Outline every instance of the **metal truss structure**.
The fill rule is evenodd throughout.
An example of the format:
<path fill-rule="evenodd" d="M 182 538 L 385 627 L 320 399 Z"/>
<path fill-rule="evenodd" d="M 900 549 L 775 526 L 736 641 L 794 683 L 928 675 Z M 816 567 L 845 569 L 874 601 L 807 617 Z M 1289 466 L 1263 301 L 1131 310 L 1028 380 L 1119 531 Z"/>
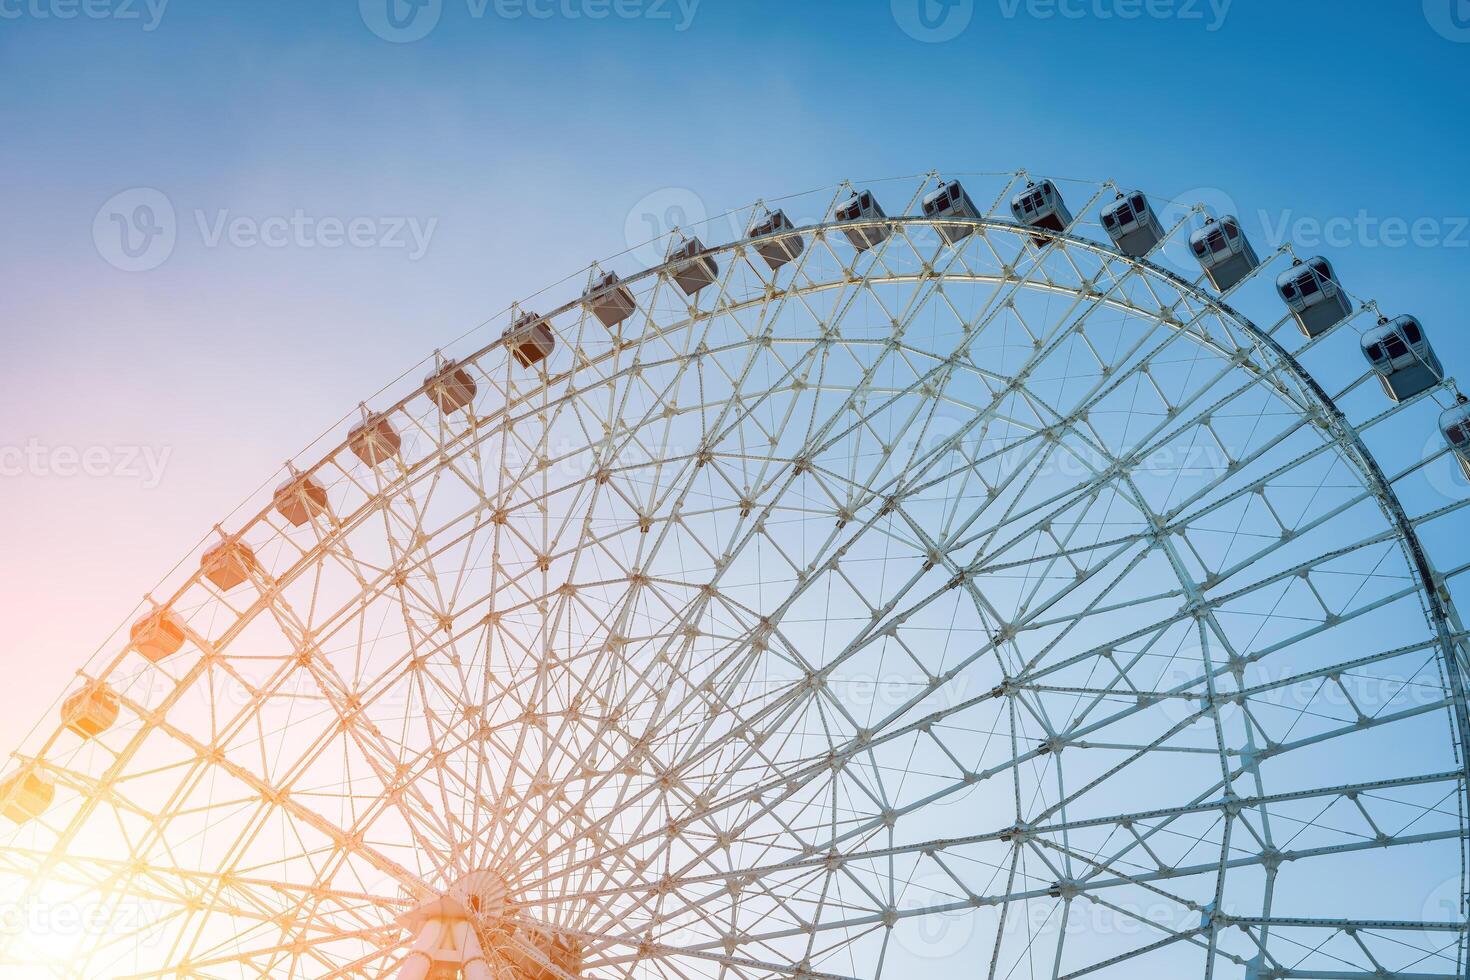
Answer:
<path fill-rule="evenodd" d="M 1025 174 L 964 178 L 983 215 L 919 217 L 938 176 L 876 186 L 898 216 L 835 217 L 851 186 L 794 201 L 750 238 L 766 207 L 740 213 L 731 244 L 672 248 L 670 262 L 609 280 L 594 266 L 585 292 L 507 315 L 489 341 L 367 408 L 253 513 L 201 547 L 200 562 L 83 674 L 61 714 L 16 755 L 1 797 L 0 898 L 30 919 L 0 936 L 6 977 L 212 978 L 870 978 L 915 976 L 960 953 L 973 977 L 1435 978 L 1466 974 L 1466 646 L 1453 601 L 1467 555 L 1451 529 L 1465 501 L 1426 493 L 1455 463 L 1446 450 L 1385 462 L 1434 435 L 1423 414 L 1454 399 L 1452 381 L 1388 407 L 1344 338 L 1376 319 L 1370 302 L 1323 336 L 1298 341 L 1278 306 L 1254 322 L 1245 312 L 1266 271 L 1291 261 L 1285 245 L 1223 294 L 1168 265 L 1198 211 L 1182 211 L 1146 255 L 1123 255 L 1094 222 L 1116 188 L 1097 184 L 1064 231 L 1022 226 L 1002 211 Z M 74 931 L 33 919 L 80 908 Z"/>

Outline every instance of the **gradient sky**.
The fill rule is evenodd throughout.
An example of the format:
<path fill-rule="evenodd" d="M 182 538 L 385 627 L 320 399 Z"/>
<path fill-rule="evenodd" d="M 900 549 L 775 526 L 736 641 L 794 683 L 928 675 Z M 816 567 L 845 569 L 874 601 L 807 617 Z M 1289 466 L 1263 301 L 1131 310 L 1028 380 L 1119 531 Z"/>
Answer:
<path fill-rule="evenodd" d="M 939 21 L 942 43 L 916 39 L 915 0 L 703 0 L 694 8 L 619 0 L 643 17 L 591 19 L 599 0 L 540 0 L 537 19 L 512 0 L 444 0 L 436 28 L 415 43 L 389 43 L 369 29 L 374 0 L 171 0 L 155 23 L 159 0 L 86 0 L 97 17 L 60 18 L 82 0 L 0 0 L 0 203 L 0 449 L 22 465 L 0 467 L 0 600 L 6 661 L 25 683 L 0 685 L 0 745 L 13 746 L 87 658 L 177 560 L 302 447 L 431 351 L 526 295 L 651 236 L 646 217 L 726 209 L 843 180 L 938 171 L 1006 171 L 1118 180 L 1166 198 L 1233 200 L 1252 235 L 1339 218 L 1355 222 L 1344 247 L 1326 249 L 1353 290 L 1423 317 L 1450 369 L 1470 362 L 1466 325 L 1470 30 L 1457 30 L 1448 0 L 1234 0 L 1153 0 L 1170 17 L 1121 20 L 1124 0 L 1055 0 L 958 0 Z M 209 238 L 220 218 L 258 222 L 300 213 L 310 219 L 368 219 L 376 235 L 406 218 L 433 232 L 421 257 L 411 247 L 272 247 Z M 176 211 L 177 244 L 151 271 L 123 271 L 95 222 L 108 199 L 140 187 L 160 191 Z M 1422 223 L 1419 243 L 1384 240 L 1386 219 Z M 95 475 L 68 475 L 67 451 L 93 449 Z"/>

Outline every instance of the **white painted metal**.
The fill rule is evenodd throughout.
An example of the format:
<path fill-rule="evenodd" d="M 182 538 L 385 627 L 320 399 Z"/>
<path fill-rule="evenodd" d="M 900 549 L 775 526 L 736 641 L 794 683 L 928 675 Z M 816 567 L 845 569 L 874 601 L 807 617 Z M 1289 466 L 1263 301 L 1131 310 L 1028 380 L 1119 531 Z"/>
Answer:
<path fill-rule="evenodd" d="M 371 400 L 399 441 L 365 466 L 345 428 L 310 466 L 313 499 L 268 500 L 227 535 L 255 556 L 248 578 L 226 591 L 200 573 L 157 593 L 180 625 L 180 650 L 145 659 L 121 643 L 83 678 L 117 696 L 119 717 L 87 739 L 56 723 L 18 753 L 57 792 L 0 846 L 0 898 L 9 903 L 85 901 L 142 912 L 55 949 L 24 933 L 0 934 L 0 965 L 47 962 L 58 976 L 430 978 L 434 961 L 494 980 L 919 976 L 964 967 L 986 977 L 1449 977 L 1465 971 L 1465 634 L 1452 604 L 1465 554 L 1437 573 L 1425 541 L 1461 504 L 1410 512 L 1368 445 L 1373 435 L 1413 424 L 1408 402 L 1353 419 L 1293 354 L 1194 280 L 1118 251 L 1086 222 L 1115 192 L 1105 185 L 1042 250 L 1004 210 L 1024 176 L 959 175 L 987 212 L 963 229 L 916 214 L 937 179 L 881 195 L 908 217 L 832 219 L 852 188 L 786 214 L 823 214 L 786 262 L 753 261 L 748 239 L 700 251 L 700 289 L 677 283 L 686 262 L 619 273 L 615 332 L 581 295 L 535 299 L 550 341 L 534 372 L 515 364 L 492 323 L 479 350 L 432 364 L 425 387 Z M 1349 881 L 1423 882 L 1415 901 Z"/>

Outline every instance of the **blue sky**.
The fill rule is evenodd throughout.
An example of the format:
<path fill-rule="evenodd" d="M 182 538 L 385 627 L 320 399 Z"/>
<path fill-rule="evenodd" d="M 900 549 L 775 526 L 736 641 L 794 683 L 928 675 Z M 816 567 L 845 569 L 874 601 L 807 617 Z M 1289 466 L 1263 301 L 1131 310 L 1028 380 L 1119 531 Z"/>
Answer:
<path fill-rule="evenodd" d="M 1464 322 L 1470 141 L 1465 128 L 1470 39 L 1443 2 L 1265 2 L 977 0 L 927 8 L 945 42 L 916 39 L 915 0 L 813 3 L 704 0 L 691 8 L 621 0 L 634 17 L 591 18 L 599 0 L 557 0 L 546 19 L 511 1 L 444 0 L 435 29 L 418 42 L 392 44 L 369 29 L 377 2 L 87 0 L 0 0 L 0 167 L 0 258 L 7 272 L 0 300 L 0 445 L 133 448 L 160 465 L 88 478 L 29 472 L 0 480 L 0 584 L 11 645 L 35 653 L 38 688 L 60 691 L 75 667 L 194 542 L 311 439 L 430 351 L 518 299 L 629 245 L 644 216 L 692 206 L 710 213 L 844 179 L 944 171 L 1012 171 L 1117 180 L 1168 198 L 1191 193 L 1234 200 L 1252 236 L 1339 218 L 1355 223 L 1344 248 L 1329 249 L 1351 289 L 1423 317 L 1448 365 L 1470 363 Z M 106 201 L 141 187 L 162 193 L 178 214 L 176 247 L 156 269 L 132 273 L 115 267 L 93 233 Z M 242 218 L 247 230 L 299 214 L 306 221 L 363 219 L 380 246 L 396 221 L 428 233 L 424 247 L 270 247 L 210 232 Z M 1419 244 L 1385 241 L 1384 221 L 1427 222 Z M 1136 8 L 1166 15 L 1122 18 Z"/>

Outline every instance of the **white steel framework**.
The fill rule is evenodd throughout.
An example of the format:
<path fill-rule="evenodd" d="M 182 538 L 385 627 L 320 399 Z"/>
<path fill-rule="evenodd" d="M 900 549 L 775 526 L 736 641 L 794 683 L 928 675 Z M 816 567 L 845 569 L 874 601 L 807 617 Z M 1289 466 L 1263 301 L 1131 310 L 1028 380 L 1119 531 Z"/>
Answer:
<path fill-rule="evenodd" d="M 1292 346 L 1284 308 L 1255 324 L 1240 311 L 1264 270 L 1222 295 L 1168 268 L 1164 250 L 1188 236 L 1192 211 L 1170 222 L 1167 242 L 1142 258 L 1120 255 L 1090 222 L 1114 188 L 1092 185 L 1066 232 L 1018 227 L 1005 206 L 1025 175 L 964 178 L 985 217 L 914 218 L 939 176 L 880 187 L 892 217 L 838 225 L 830 217 L 853 188 L 784 205 L 801 220 L 711 249 L 713 280 L 690 296 L 677 263 L 623 274 L 634 311 L 610 330 L 577 298 L 546 305 L 550 355 L 526 365 L 497 338 L 454 362 L 463 408 L 423 387 L 385 395 L 301 469 L 327 492 L 296 524 L 268 502 L 228 531 L 237 576 L 188 575 L 158 601 L 185 627 L 181 650 L 149 660 L 126 638 L 93 661 L 77 684 L 118 709 L 97 733 L 48 722 L 12 762 L 54 787 L 54 799 L 0 836 L 0 895 L 22 920 L 0 936 L 6 977 L 279 978 L 430 976 L 434 948 L 462 950 L 467 976 L 508 978 L 913 977 L 927 971 L 996 977 L 1451 978 L 1466 972 L 1464 632 L 1453 606 L 1465 549 L 1433 555 L 1464 501 L 1419 505 L 1410 482 L 1455 466 L 1442 452 L 1386 474 L 1374 433 L 1425 440 L 1416 415 L 1453 400 L 1451 381 L 1402 404 L 1375 403 L 1353 344 L 1329 334 Z M 873 248 L 853 249 L 853 227 L 887 231 Z M 1372 323 L 1367 302 L 1336 333 Z"/>

